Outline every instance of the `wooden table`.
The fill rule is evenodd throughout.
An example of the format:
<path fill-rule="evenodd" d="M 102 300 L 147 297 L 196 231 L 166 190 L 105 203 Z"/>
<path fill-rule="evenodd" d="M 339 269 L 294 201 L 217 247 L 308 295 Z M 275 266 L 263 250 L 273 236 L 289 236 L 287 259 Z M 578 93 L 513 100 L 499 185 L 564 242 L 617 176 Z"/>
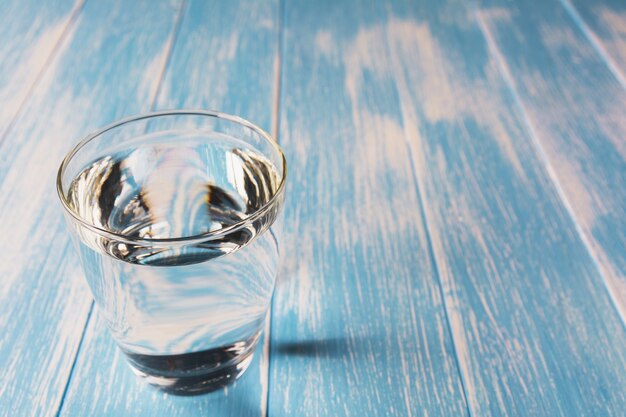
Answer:
<path fill-rule="evenodd" d="M 625 416 L 626 406 L 626 1 L 612 0 L 264 1 L 224 1 L 2 0 L 0 12 L 0 416 Z M 139 383 L 127 367 L 92 303 L 64 224 L 54 188 L 55 173 L 64 154 L 81 136 L 122 116 L 168 108 L 209 108 L 239 114 L 276 134 L 290 163 L 284 260 L 263 342 L 247 375 L 223 392 L 197 397 L 171 397 Z"/>

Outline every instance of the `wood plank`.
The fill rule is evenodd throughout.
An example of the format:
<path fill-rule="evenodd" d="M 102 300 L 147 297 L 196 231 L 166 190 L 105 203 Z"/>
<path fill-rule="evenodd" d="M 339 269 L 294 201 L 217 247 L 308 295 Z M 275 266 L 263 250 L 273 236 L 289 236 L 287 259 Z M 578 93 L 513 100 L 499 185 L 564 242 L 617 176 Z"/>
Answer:
<path fill-rule="evenodd" d="M 620 416 L 626 405 L 626 331 L 612 303 L 601 276 L 551 178 L 524 113 L 501 72 L 497 57 L 491 54 L 490 43 L 513 39 L 530 44 L 503 48 L 511 69 L 528 70 L 533 82 L 525 84 L 520 93 L 553 100 L 555 90 L 580 102 L 586 98 L 573 88 L 572 73 L 554 65 L 560 60 L 543 60 L 540 31 L 556 36 L 551 41 L 566 43 L 558 50 L 564 63 L 570 34 L 546 2 L 482 2 L 481 16 L 502 22 L 498 33 L 484 38 L 480 21 L 473 18 L 472 4 L 459 0 L 393 4 L 393 16 L 384 29 L 392 52 L 386 70 L 397 81 L 405 129 L 415 166 L 457 352 L 472 416 L 530 415 L 563 416 L 584 415 Z M 554 99 L 542 116 L 549 126 L 559 125 L 571 107 Z M 598 90 L 590 99 L 597 103 L 606 91 L 603 84 L 591 83 Z M 552 74 L 550 90 L 541 74 Z M 534 66 L 523 57 L 536 53 Z M 587 83 L 597 80 L 587 71 Z M 595 111 L 591 117 L 604 117 Z"/>
<path fill-rule="evenodd" d="M 55 416 L 63 396 L 91 304 L 91 300 L 71 247 L 54 186 L 57 168 L 63 156 L 80 136 L 121 116 L 148 110 L 156 92 L 156 82 L 160 77 L 178 7 L 175 2 L 149 4 L 141 2 L 99 1 L 88 3 L 59 48 L 63 52 L 52 61 L 0 146 L 0 225 L 3 238 L 0 242 L 0 329 L 0 416 Z"/>
<path fill-rule="evenodd" d="M 278 2 L 228 2 L 191 0 L 186 8 L 157 102 L 156 108 L 212 108 L 240 115 L 269 130 L 274 114 L 278 49 Z M 262 340 L 253 363 L 241 379 L 224 391 L 196 397 L 177 397 L 162 393 L 142 383 L 131 373 L 122 354 L 117 350 L 98 315 L 89 324 L 61 415 L 66 416 L 132 415 L 139 416 L 183 416 L 200 415 L 223 416 L 265 416 L 266 409 L 268 374 L 267 345 Z"/>
<path fill-rule="evenodd" d="M 269 415 L 320 416 L 460 416 L 468 414 L 436 274 L 420 212 L 420 203 L 406 143 L 396 85 L 388 69 L 384 27 L 390 22 L 381 3 L 316 1 L 286 1 L 280 138 L 290 164 L 290 178 L 287 192 L 285 266 L 274 300 L 271 338 Z"/>
<path fill-rule="evenodd" d="M 626 92 L 604 61 L 557 1 L 537 3 L 530 1 L 519 2 L 513 7 L 500 0 L 490 0 L 481 2 L 481 13 L 484 29 L 493 44 L 493 48 L 510 83 L 516 90 L 519 103 L 533 131 L 532 136 L 546 157 L 547 165 L 581 231 L 582 236 L 597 260 L 601 271 L 623 318 L 626 318 L 626 201 L 626 140 Z"/>
<path fill-rule="evenodd" d="M 600 55 L 619 82 L 626 88 L 626 4 L 621 0 L 600 0 L 591 2 L 582 0 L 561 0 L 561 2 L 585 36 Z"/>
<path fill-rule="evenodd" d="M 9 125 L 16 115 L 28 94 L 52 55 L 57 49 L 58 43 L 73 21 L 83 3 L 83 0 L 62 0 L 54 2 L 42 2 L 35 0 L 26 0 L 22 1 L 0 1 L 0 141 L 4 135 Z"/>

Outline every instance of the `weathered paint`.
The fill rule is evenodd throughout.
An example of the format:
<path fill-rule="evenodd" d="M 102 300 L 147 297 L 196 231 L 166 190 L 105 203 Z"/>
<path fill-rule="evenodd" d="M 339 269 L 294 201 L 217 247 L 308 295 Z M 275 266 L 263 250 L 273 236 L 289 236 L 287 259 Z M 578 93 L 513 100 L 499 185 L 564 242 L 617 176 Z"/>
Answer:
<path fill-rule="evenodd" d="M 149 64 L 163 53 L 173 28 L 178 7 L 176 3 L 147 4 L 138 2 L 94 1 L 86 4 L 76 15 L 74 24 L 66 30 L 54 55 L 29 94 L 22 93 L 24 102 L 0 144 L 0 275 L 0 382 L 0 416 L 55 416 L 61 403 L 87 319 L 91 301 L 71 246 L 55 191 L 56 171 L 63 156 L 82 135 L 119 117 L 148 110 L 155 91 L 141 87 L 144 79 L 160 75 Z M 27 53 L 23 59 L 31 60 Z"/>
<path fill-rule="evenodd" d="M 327 415 L 620 416 L 626 404 L 626 332 L 618 311 L 624 308 L 624 119 L 624 8 L 616 1 L 551 0 L 546 2 L 493 0 L 422 2 L 309 2 L 302 0 L 255 2 L 88 2 L 39 7 L 30 2 L 0 2 L 0 93 L 0 231 L 0 415 L 223 415 L 238 416 Z M 55 168 L 77 137 L 114 119 L 153 108 L 204 107 L 239 114 L 277 133 L 291 165 L 285 223 L 284 263 L 263 344 L 246 376 L 227 390 L 202 397 L 170 397 L 137 382 L 106 331 L 97 311 L 90 315 L 90 299 L 68 241 L 53 187 Z"/>

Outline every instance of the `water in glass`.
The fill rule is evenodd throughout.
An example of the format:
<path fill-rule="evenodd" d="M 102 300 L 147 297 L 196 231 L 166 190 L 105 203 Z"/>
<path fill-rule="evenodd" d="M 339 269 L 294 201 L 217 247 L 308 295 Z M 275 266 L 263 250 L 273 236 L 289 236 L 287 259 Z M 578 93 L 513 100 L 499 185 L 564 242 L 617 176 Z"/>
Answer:
<path fill-rule="evenodd" d="M 117 341 L 127 355 L 134 370 L 154 383 L 172 391 L 191 392 L 224 385 L 243 372 L 249 363 L 269 306 L 278 265 L 278 245 L 274 233 L 277 209 L 267 211 L 255 221 L 243 227 L 232 227 L 264 207 L 277 193 L 281 176 L 272 163 L 244 142 L 223 134 L 214 134 L 209 142 L 202 134 L 187 133 L 173 141 L 171 134 L 153 133 L 132 148 L 109 153 L 92 162 L 73 179 L 67 191 L 67 202 L 71 209 L 86 222 L 115 235 L 78 233 L 79 248 L 87 279 L 95 298 Z M 191 244 L 175 244 L 178 237 L 200 236 L 211 232 L 211 239 L 195 241 Z M 160 244 L 158 239 L 170 239 L 167 244 Z M 118 239 L 116 235 L 123 235 L 129 239 Z"/>

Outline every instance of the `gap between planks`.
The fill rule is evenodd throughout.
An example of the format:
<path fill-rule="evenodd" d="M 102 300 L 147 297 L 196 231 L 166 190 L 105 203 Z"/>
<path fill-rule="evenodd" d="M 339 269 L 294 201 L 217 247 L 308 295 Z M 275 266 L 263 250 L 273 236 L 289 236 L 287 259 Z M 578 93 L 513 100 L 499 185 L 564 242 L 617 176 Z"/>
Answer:
<path fill-rule="evenodd" d="M 473 417 L 468 398 L 467 385 L 461 366 L 457 346 L 458 342 L 455 338 L 450 319 L 448 302 L 443 287 L 439 264 L 435 256 L 431 235 L 430 222 L 424 205 L 425 197 L 420 184 L 410 143 L 410 138 L 404 133 L 403 138 L 405 147 L 409 161 L 410 169 L 412 178 L 417 195 L 419 216 L 424 230 L 429 261 L 432 265 L 438 291 L 442 301 L 443 311 L 445 320 L 446 330 L 448 332 L 451 342 L 454 361 L 458 376 L 461 386 L 465 408 L 468 417 Z M 388 56 L 392 44 L 389 39 L 387 31 L 384 31 L 385 42 L 387 46 L 386 52 Z M 399 101 L 401 113 L 404 113 L 402 100 Z M 391 57 L 387 56 L 389 62 L 391 62 Z"/>
<path fill-rule="evenodd" d="M 10 131 L 11 131 L 18 117 L 22 112 L 25 105 L 29 100 L 40 81 L 53 60 L 61 51 L 61 46 L 65 41 L 71 30 L 76 24 L 79 16 L 84 8 L 87 0 L 82 0 L 75 5 L 61 34 L 57 40 L 31 84 L 26 89 L 26 93 L 21 101 L 18 105 L 16 110 L 6 128 L 4 132 L 0 132 L 0 146 L 3 144 Z"/>
<path fill-rule="evenodd" d="M 92 300 L 85 322 L 85 323 L 79 342 L 77 349 L 70 368 L 70 372 L 67 379 L 55 417 L 59 417 L 61 415 L 67 394 L 75 369 L 76 364 L 78 360 L 79 354 L 82 348 L 85 338 L 87 331 L 93 311 L 95 302 Z"/>
<path fill-rule="evenodd" d="M 589 42 L 594 50 L 597 52 L 601 59 L 607 66 L 609 70 L 626 91 L 626 77 L 611 56 L 604 47 L 602 43 L 594 32 L 584 20 L 573 5 L 570 0 L 559 0 L 559 1 L 575 24 L 580 30 L 584 36 Z"/>
<path fill-rule="evenodd" d="M 623 311 L 617 297 L 600 265 L 597 255 L 591 244 L 589 237 L 580 224 L 575 211 L 564 190 L 548 155 L 541 141 L 534 124 L 531 120 L 527 109 L 520 96 L 509 68 L 497 45 L 491 32 L 484 20 L 477 0 L 471 0 L 470 5 L 479 28 L 485 39 L 490 54 L 496 62 L 499 71 L 522 117 L 523 123 L 531 139 L 531 143 L 547 173 L 550 180 L 556 191 L 574 226 L 577 233 L 590 257 L 595 268 L 599 275 L 611 301 L 613 307 L 620 318 L 622 324 L 626 329 L 626 311 Z M 574 21 L 577 27 L 581 30 L 605 63 L 621 84 L 626 88 L 626 83 L 623 83 L 620 72 L 614 72 L 612 67 L 612 60 L 605 59 L 606 51 L 603 55 L 598 48 L 603 48 L 595 44 L 585 31 L 586 25 L 581 19 L 579 24 L 568 9 L 568 14 Z M 558 0 L 567 9 L 565 2 L 569 3 L 569 0 Z"/>
<path fill-rule="evenodd" d="M 284 46 L 285 39 L 284 34 L 284 22 L 285 16 L 286 0 L 279 0 L 277 13 L 278 15 L 278 27 L 277 36 L 278 48 L 274 73 L 275 73 L 274 88 L 274 99 L 272 123 L 272 134 L 277 143 L 280 143 L 279 138 L 279 128 L 281 105 L 281 99 L 283 79 L 283 58 L 285 49 Z M 266 379 L 267 383 L 266 387 L 265 400 L 261 408 L 261 417 L 269 417 L 271 385 L 271 369 L 272 365 L 271 356 L 271 335 L 274 298 L 276 283 L 275 285 L 268 313 L 266 318 L 267 322 L 266 327 L 264 354 L 266 348 L 267 362 Z M 288 167 L 285 165 L 285 174 L 287 174 Z"/>

